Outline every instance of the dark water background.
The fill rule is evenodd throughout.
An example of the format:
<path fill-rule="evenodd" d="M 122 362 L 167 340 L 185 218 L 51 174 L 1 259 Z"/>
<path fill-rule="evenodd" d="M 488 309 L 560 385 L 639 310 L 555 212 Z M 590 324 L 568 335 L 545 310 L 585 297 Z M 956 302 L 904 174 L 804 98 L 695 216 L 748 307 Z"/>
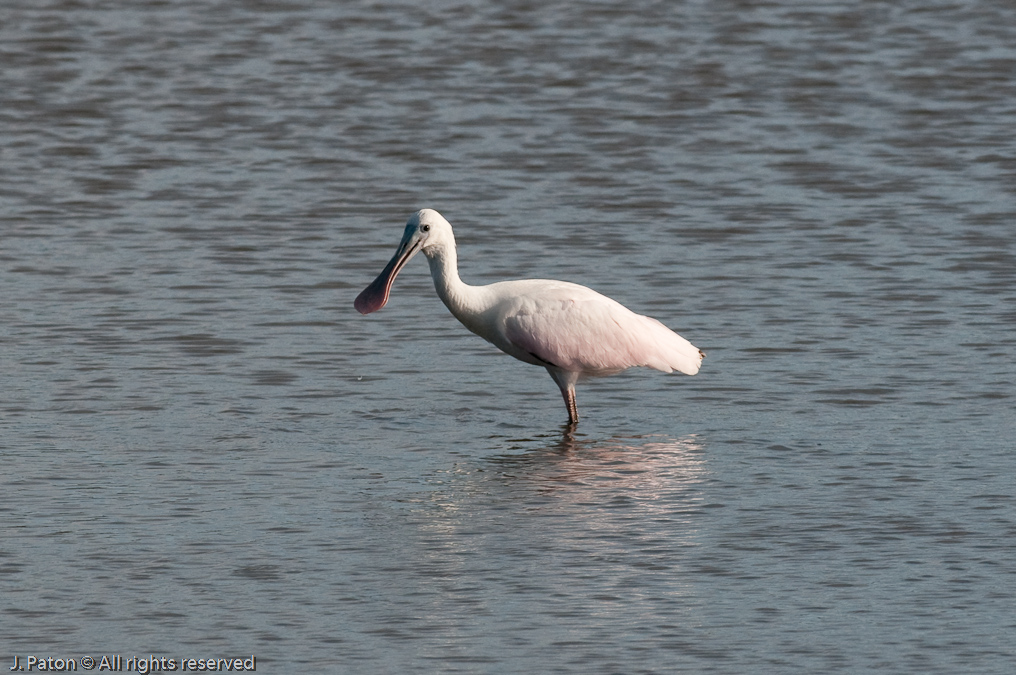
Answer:
<path fill-rule="evenodd" d="M 1016 5 L 1006 0 L 975 2 L 322 2 L 73 1 L 4 3 L 0 11 L 0 635 L 4 655 L 256 656 L 264 672 L 533 673 L 768 672 L 1013 673 L 1016 662 Z M 456 226 L 463 279 L 472 283 L 533 276 L 582 282 L 670 325 L 709 353 L 697 378 L 638 371 L 580 386 L 581 427 L 572 439 L 561 433 L 566 411 L 547 373 L 507 358 L 457 324 L 437 299 L 422 260 L 405 270 L 385 311 L 361 318 L 351 302 L 391 255 L 407 216 L 420 207 L 436 207 Z"/>

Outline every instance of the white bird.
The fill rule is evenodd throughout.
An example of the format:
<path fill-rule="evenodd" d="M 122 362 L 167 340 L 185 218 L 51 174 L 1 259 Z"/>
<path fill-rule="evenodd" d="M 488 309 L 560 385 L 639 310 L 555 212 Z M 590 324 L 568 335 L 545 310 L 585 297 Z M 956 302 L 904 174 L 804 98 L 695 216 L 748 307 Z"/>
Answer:
<path fill-rule="evenodd" d="M 483 286 L 470 286 L 459 280 L 456 247 L 451 225 L 436 210 L 424 209 L 411 215 L 396 253 L 378 277 L 356 298 L 354 306 L 362 315 L 377 311 L 386 304 L 393 282 L 406 263 L 420 250 L 427 257 L 437 293 L 449 310 L 466 328 L 523 362 L 545 367 L 561 390 L 572 426 L 579 420 L 574 384 L 582 377 L 612 375 L 634 366 L 650 367 L 668 373 L 676 370 L 692 376 L 698 372 L 704 353 L 656 319 L 636 314 L 617 302 L 586 287 L 562 281 L 536 279 L 499 282 Z"/>

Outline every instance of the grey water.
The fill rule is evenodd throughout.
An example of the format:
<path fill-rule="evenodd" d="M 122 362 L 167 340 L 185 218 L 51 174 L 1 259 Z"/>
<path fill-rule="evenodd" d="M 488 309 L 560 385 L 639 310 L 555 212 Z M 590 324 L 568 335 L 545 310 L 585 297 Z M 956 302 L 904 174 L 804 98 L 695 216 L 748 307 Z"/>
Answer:
<path fill-rule="evenodd" d="M 0 7 L 0 654 L 8 668 L 14 656 L 256 657 L 263 672 L 431 673 L 729 673 L 764 672 L 1014 673 L 1016 657 L 1016 6 L 1007 0 L 866 2 L 392 2 L 126 0 L 19 2 Z M 546 371 L 514 361 L 460 326 L 437 299 L 422 258 L 406 267 L 385 310 L 363 318 L 351 304 L 393 253 L 407 216 L 424 206 L 439 209 L 456 229 L 462 278 L 472 284 L 535 276 L 583 283 L 669 325 L 708 353 L 697 377 L 640 370 L 579 385 L 580 426 L 569 435 L 562 399 Z"/>

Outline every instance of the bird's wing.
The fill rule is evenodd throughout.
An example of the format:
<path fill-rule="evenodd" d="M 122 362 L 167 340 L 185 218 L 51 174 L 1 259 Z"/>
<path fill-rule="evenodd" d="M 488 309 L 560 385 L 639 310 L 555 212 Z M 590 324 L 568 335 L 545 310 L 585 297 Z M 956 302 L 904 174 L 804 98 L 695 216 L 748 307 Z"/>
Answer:
<path fill-rule="evenodd" d="M 636 314 L 618 303 L 587 288 L 563 284 L 557 288 L 544 289 L 538 296 L 528 296 L 503 316 L 505 335 L 511 344 L 547 363 L 562 369 L 592 375 L 610 374 L 635 366 L 645 366 L 668 372 L 676 369 L 688 374 L 696 374 L 703 356 L 699 350 L 657 320 Z"/>

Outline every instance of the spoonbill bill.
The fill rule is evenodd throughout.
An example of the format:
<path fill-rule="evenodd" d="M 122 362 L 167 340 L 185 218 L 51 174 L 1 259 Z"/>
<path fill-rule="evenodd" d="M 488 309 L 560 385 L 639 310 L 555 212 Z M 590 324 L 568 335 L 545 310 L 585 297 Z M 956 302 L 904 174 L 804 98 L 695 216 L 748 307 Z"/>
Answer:
<path fill-rule="evenodd" d="M 451 225 L 435 210 L 423 209 L 410 216 L 396 253 L 378 277 L 358 295 L 353 305 L 363 315 L 381 309 L 387 302 L 395 278 L 411 258 L 420 251 L 427 257 L 437 293 L 448 309 L 466 328 L 522 362 L 545 367 L 560 389 L 568 411 L 570 426 L 578 422 L 575 385 L 580 378 L 615 374 L 630 367 L 643 366 L 670 373 L 675 370 L 692 376 L 697 373 L 705 353 L 655 319 L 637 314 L 617 302 L 586 287 L 562 281 L 536 279 L 499 282 L 483 286 L 470 286 L 459 280 L 456 247 Z"/>

